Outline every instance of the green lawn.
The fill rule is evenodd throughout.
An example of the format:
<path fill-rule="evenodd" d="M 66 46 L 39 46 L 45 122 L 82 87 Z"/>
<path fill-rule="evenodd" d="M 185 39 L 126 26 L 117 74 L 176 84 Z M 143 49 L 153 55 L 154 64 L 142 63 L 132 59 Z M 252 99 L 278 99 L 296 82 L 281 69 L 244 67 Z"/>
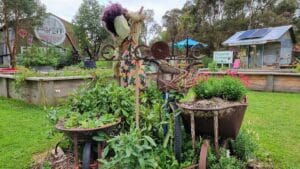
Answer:
<path fill-rule="evenodd" d="M 259 136 L 259 143 L 261 148 L 266 151 L 260 154 L 270 153 L 276 168 L 288 169 L 289 168 L 300 168 L 300 94 L 271 93 L 249 92 L 249 105 L 244 122 L 243 128 L 252 128 Z M 0 168 L 7 169 L 27 168 L 31 164 L 32 155 L 47 150 L 57 142 L 57 138 L 52 140 L 47 139 L 47 133 L 49 128 L 47 124 L 46 113 L 42 108 L 26 104 L 20 101 L 11 100 L 0 98 Z"/>
<path fill-rule="evenodd" d="M 26 104 L 24 102 L 12 100 L 5 99 L 0 97 L 0 163 L 0 169 L 19 169 L 28 168 L 32 161 L 32 155 L 36 153 L 42 152 L 47 150 L 54 145 L 55 145 L 58 139 L 47 139 L 47 134 L 49 130 L 46 117 L 46 113 L 43 109 L 39 107 Z"/>
<path fill-rule="evenodd" d="M 275 161 L 275 168 L 290 169 L 300 169 L 300 94 L 275 93 L 271 93 L 249 92 L 249 105 L 244 122 L 244 127 L 249 127 L 253 129 L 259 136 L 259 143 L 261 147 L 271 154 L 271 158 Z"/>

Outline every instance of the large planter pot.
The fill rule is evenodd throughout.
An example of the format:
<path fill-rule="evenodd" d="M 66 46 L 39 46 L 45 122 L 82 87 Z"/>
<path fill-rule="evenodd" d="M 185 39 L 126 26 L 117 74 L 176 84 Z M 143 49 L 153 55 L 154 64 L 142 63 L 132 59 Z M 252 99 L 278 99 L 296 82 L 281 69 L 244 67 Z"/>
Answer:
<path fill-rule="evenodd" d="M 54 71 L 55 70 L 53 66 L 32 66 L 33 69 L 37 71 L 43 72 L 47 72 Z"/>
<path fill-rule="evenodd" d="M 244 116 L 247 106 L 247 102 L 243 103 L 236 103 L 222 107 L 208 108 L 196 108 L 191 109 L 190 107 L 185 104 L 181 103 L 177 103 L 178 107 L 182 110 L 181 116 L 182 116 L 184 126 L 187 133 L 191 132 L 191 115 L 194 114 L 195 133 L 196 135 L 207 136 L 214 136 L 214 115 L 216 115 L 218 119 L 218 135 L 224 138 L 236 138 L 239 132 Z"/>

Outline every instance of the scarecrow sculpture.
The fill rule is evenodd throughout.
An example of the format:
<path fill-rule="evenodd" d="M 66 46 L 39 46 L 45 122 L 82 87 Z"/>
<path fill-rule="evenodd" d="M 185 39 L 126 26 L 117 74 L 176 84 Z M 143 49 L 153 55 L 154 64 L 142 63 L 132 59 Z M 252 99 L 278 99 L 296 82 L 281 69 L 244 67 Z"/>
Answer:
<path fill-rule="evenodd" d="M 116 42 L 119 47 L 119 55 L 121 58 L 125 58 L 125 60 L 117 63 L 115 67 L 115 74 L 118 79 L 121 77 L 123 79 L 118 82 L 123 86 L 135 85 L 136 101 L 136 119 L 137 127 L 139 127 L 139 94 L 140 88 L 145 85 L 145 74 L 142 67 L 144 61 L 140 60 L 131 58 L 130 54 L 135 47 L 138 46 L 139 37 L 142 29 L 143 21 L 145 19 L 145 15 L 142 14 L 143 6 L 139 12 L 130 12 L 122 7 L 120 4 L 116 3 L 115 4 L 111 4 L 105 8 L 103 13 L 102 20 L 107 31 L 111 33 Z"/>

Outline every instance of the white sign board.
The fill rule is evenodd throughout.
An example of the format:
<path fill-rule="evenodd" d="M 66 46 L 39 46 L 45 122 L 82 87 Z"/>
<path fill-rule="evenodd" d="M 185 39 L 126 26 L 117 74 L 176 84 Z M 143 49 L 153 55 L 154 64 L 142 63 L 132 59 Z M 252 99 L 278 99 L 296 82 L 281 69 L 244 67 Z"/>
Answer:
<path fill-rule="evenodd" d="M 66 35 L 65 36 L 66 31 L 65 27 L 61 20 L 54 16 L 50 15 L 49 16 L 45 18 L 41 26 L 36 27 L 34 31 L 37 38 L 41 40 L 44 43 L 48 44 L 59 45 L 63 43 L 65 41 Z"/>
<path fill-rule="evenodd" d="M 213 59 L 216 63 L 221 64 L 229 64 L 233 63 L 233 51 L 214 51 L 213 55 Z"/>

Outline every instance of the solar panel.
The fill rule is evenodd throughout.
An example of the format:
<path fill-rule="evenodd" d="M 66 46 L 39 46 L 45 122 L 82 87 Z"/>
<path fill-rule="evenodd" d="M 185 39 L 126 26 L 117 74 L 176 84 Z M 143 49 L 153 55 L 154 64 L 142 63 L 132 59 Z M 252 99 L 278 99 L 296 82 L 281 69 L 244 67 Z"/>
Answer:
<path fill-rule="evenodd" d="M 270 29 L 265 28 L 263 29 L 259 29 L 257 30 L 252 34 L 247 38 L 253 39 L 251 38 L 261 38 L 267 35 L 270 31 Z"/>
<path fill-rule="evenodd" d="M 254 30 L 248 30 L 241 34 L 238 38 L 241 39 L 245 39 L 249 38 L 249 36 L 253 34 L 256 30 L 257 29 L 252 29 Z"/>

